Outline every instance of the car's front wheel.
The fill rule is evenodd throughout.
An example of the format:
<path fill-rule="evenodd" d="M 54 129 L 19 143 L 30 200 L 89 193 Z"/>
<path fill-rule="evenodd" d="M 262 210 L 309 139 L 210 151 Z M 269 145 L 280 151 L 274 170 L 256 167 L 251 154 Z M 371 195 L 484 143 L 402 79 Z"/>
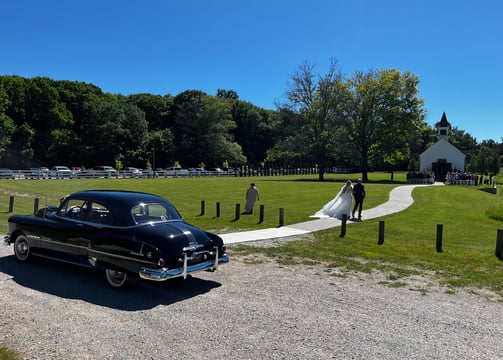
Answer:
<path fill-rule="evenodd" d="M 18 234 L 14 242 L 14 249 L 15 255 L 17 260 L 21 262 L 26 262 L 30 259 L 31 255 L 31 251 L 28 239 L 27 238 L 24 234 Z"/>
<path fill-rule="evenodd" d="M 128 273 L 119 271 L 108 269 L 106 269 L 105 274 L 109 285 L 114 288 L 118 288 L 123 287 L 127 280 L 127 274 Z"/>

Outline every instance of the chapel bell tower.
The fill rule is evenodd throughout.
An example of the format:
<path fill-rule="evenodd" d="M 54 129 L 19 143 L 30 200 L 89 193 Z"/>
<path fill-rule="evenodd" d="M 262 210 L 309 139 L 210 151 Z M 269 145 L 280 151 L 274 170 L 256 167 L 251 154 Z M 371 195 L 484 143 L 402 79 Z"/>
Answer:
<path fill-rule="evenodd" d="M 439 123 L 436 124 L 437 132 L 437 141 L 444 139 L 448 141 L 449 141 L 449 135 L 450 125 L 448 121 L 447 120 L 445 112 L 444 112 Z"/>

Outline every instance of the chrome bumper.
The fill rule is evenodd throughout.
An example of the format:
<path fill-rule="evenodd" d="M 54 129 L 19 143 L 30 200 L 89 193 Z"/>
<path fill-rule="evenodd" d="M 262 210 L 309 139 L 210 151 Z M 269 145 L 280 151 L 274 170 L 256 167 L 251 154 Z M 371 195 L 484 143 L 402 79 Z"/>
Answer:
<path fill-rule="evenodd" d="M 188 274 L 204 270 L 213 271 L 217 270 L 219 264 L 229 262 L 229 256 L 225 253 L 220 256 L 216 247 L 215 250 L 215 259 L 205 261 L 192 265 L 188 265 L 188 261 L 192 258 L 186 254 L 188 253 L 184 253 L 183 264 L 181 267 L 173 269 L 155 269 L 144 267 L 140 268 L 139 273 L 140 278 L 155 281 L 164 281 L 172 278 L 181 277 L 186 279 Z"/>

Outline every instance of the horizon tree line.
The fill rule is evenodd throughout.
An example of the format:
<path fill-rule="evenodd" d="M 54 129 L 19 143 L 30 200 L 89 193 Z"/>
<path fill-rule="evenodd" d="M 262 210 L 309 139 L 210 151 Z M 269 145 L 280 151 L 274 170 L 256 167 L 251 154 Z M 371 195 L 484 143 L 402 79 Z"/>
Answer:
<path fill-rule="evenodd" d="M 356 72 L 349 77 L 344 77 L 336 60 L 332 59 L 326 74 L 316 74 L 314 65 L 304 62 L 292 76 L 282 104 L 277 103 L 277 110 L 264 109 L 242 100 L 234 90 L 218 89 L 215 97 L 198 90 L 187 90 L 175 95 L 132 94 L 127 95 L 104 93 L 99 87 L 87 83 L 38 77 L 28 79 L 18 76 L 0 76 L 0 166 L 15 168 L 60 165 L 90 167 L 117 163 L 140 168 L 165 168 L 177 164 L 184 167 L 241 167 L 246 165 L 259 167 L 282 166 L 317 167 L 320 181 L 328 169 L 335 165 L 352 168 L 361 172 L 364 180 L 370 170 L 410 170 L 411 159 L 417 160 L 421 152 L 436 141 L 436 131 L 424 121 L 426 113 L 423 99 L 418 97 L 418 76 L 393 69 Z M 467 170 L 496 173 L 500 166 L 503 145 L 490 140 L 478 144 L 472 136 L 453 127 L 450 141 L 467 155 Z"/>

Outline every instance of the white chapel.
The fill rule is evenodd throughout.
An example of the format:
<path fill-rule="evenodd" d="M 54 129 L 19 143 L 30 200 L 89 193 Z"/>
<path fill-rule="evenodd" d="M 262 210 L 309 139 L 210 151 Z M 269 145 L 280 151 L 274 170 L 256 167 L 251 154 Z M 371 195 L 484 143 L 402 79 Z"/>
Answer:
<path fill-rule="evenodd" d="M 440 121 L 436 124 L 437 134 L 437 142 L 420 154 L 420 171 L 434 172 L 436 181 L 445 181 L 446 173 L 455 171 L 464 172 L 466 155 L 449 142 L 449 131 L 451 127 L 444 112 Z"/>

